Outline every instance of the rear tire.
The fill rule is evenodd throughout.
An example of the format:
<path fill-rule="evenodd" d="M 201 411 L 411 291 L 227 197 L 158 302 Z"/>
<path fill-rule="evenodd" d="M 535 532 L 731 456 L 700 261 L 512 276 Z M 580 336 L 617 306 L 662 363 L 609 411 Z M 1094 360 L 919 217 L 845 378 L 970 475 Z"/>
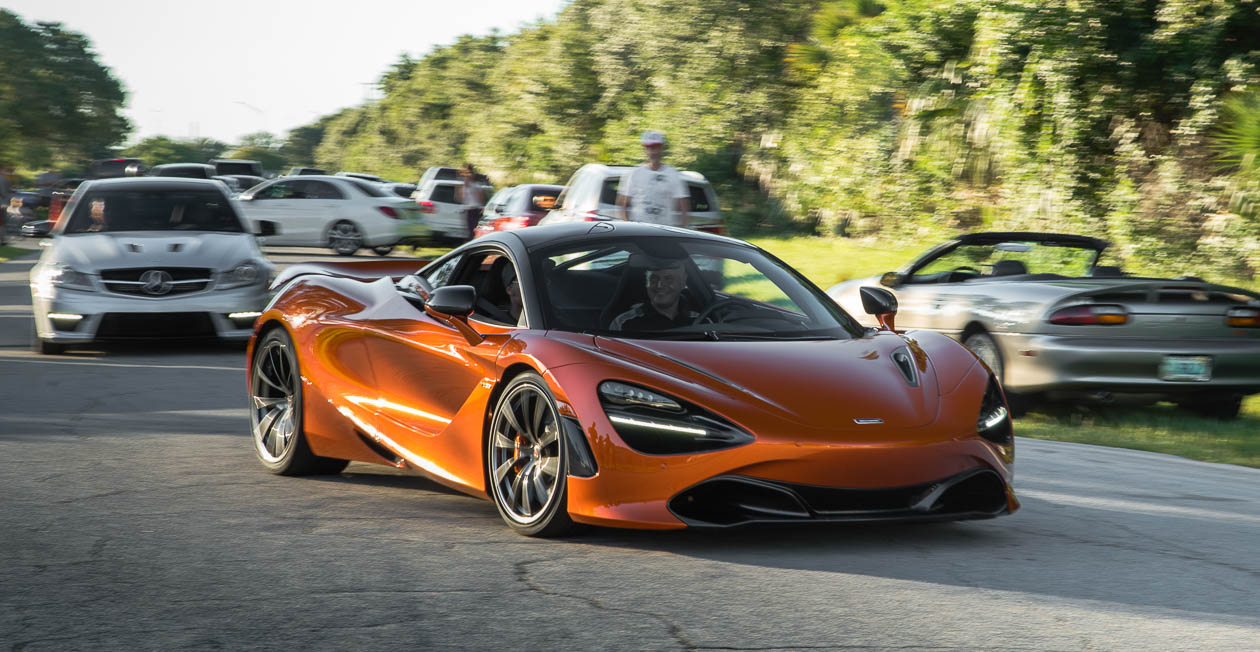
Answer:
<path fill-rule="evenodd" d="M 394 246 L 378 246 L 372 248 L 372 251 L 379 256 L 387 256 L 394 250 Z"/>
<path fill-rule="evenodd" d="M 347 466 L 349 461 L 317 456 L 311 451 L 304 435 L 302 382 L 293 342 L 285 330 L 278 328 L 270 331 L 260 339 L 250 363 L 251 425 L 251 437 L 256 455 L 267 470 L 278 475 L 296 476 L 302 475 L 337 474 Z"/>
<path fill-rule="evenodd" d="M 1239 394 L 1221 396 L 1215 395 L 1200 395 L 1188 400 L 1178 401 L 1179 406 L 1201 417 L 1228 421 L 1237 419 L 1240 413 L 1243 396 Z"/>
<path fill-rule="evenodd" d="M 329 231 L 328 242 L 329 248 L 339 255 L 348 256 L 355 254 L 363 245 L 363 235 L 357 226 L 351 222 L 343 220 L 332 225 Z"/>

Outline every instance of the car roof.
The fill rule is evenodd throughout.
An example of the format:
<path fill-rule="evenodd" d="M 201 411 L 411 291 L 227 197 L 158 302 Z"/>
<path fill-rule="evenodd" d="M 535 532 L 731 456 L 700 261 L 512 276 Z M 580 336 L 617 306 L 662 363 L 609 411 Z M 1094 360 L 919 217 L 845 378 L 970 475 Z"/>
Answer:
<path fill-rule="evenodd" d="M 202 168 L 212 168 L 213 166 L 207 164 L 183 162 L 181 163 L 175 163 L 159 164 L 150 169 L 169 168 L 189 167 Z"/>
<path fill-rule="evenodd" d="M 997 244 L 1003 242 L 1013 242 L 1026 241 L 1050 243 L 1061 245 L 1069 245 L 1102 250 L 1108 247 L 1108 241 L 1093 237 L 1068 234 L 1041 232 L 978 232 L 958 236 L 955 240 L 961 244 Z"/>
<path fill-rule="evenodd" d="M 221 189 L 221 182 L 210 179 L 201 179 L 178 177 L 121 177 L 115 178 L 93 180 L 84 182 L 81 187 L 89 187 L 94 190 L 115 188 L 120 187 L 139 190 L 186 189 L 199 187 Z"/>
<path fill-rule="evenodd" d="M 622 175 L 628 171 L 639 166 L 637 165 L 612 165 L 593 163 L 584 165 L 580 168 L 579 172 L 586 170 L 594 170 L 599 171 L 607 175 Z M 702 174 L 698 172 L 690 170 L 679 170 L 679 174 L 687 181 L 692 183 L 709 184 L 707 178 Z"/>
<path fill-rule="evenodd" d="M 492 233 L 472 241 L 471 244 L 496 241 L 506 242 L 515 237 L 527 249 L 576 240 L 595 242 L 599 240 L 628 237 L 673 237 L 710 240 L 717 242 L 736 243 L 753 248 L 749 243 L 727 237 L 665 225 L 618 221 L 600 221 L 569 223 L 541 226 Z"/>

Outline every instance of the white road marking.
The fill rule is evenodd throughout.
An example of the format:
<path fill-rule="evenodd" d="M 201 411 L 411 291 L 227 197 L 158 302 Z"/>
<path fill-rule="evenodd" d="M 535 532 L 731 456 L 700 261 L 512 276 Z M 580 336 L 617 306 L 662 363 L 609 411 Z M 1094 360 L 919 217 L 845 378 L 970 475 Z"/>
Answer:
<path fill-rule="evenodd" d="M 245 371 L 245 367 L 226 367 L 203 365 L 169 365 L 147 364 L 113 363 L 90 361 L 74 361 L 30 358 L 0 357 L 0 362 L 27 362 L 58 365 L 96 366 L 105 367 L 139 368 L 160 369 L 195 370 L 214 370 L 238 372 Z"/>

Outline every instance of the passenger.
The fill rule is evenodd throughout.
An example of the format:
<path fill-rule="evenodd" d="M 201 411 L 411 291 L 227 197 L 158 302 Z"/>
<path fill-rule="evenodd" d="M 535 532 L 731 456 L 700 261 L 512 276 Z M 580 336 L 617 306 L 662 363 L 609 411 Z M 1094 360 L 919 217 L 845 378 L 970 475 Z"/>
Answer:
<path fill-rule="evenodd" d="M 513 266 L 509 265 L 504 268 L 503 275 L 503 283 L 509 302 L 507 309 L 512 318 L 512 322 L 519 324 L 523 306 L 520 288 L 516 273 Z"/>
<path fill-rule="evenodd" d="M 107 230 L 106 204 L 104 199 L 93 199 L 90 205 L 90 212 L 89 214 L 91 221 L 88 225 L 82 232 L 102 232 Z"/>
<path fill-rule="evenodd" d="M 686 273 L 681 259 L 655 259 L 648 267 L 645 278 L 647 301 L 634 304 L 630 309 L 614 318 L 610 325 L 612 331 L 661 331 L 693 324 L 700 314 L 685 302 L 682 292 L 685 286 Z"/>

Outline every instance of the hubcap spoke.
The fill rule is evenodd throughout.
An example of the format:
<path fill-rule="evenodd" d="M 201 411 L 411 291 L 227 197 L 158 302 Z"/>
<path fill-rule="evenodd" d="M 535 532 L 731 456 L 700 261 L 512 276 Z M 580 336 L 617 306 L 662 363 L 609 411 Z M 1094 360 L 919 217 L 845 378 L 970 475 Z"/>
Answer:
<path fill-rule="evenodd" d="M 516 462 L 513 458 L 509 458 L 496 468 L 495 473 L 496 483 L 502 483 L 509 472 Z"/>
<path fill-rule="evenodd" d="M 560 457 L 546 457 L 539 463 L 538 468 L 541 473 L 553 478 L 557 476 L 559 472 L 560 461 Z"/>
<path fill-rule="evenodd" d="M 537 495 L 540 505 L 546 503 L 550 493 L 549 488 L 542 478 L 541 467 L 535 466 L 531 475 L 535 493 Z"/>
<path fill-rule="evenodd" d="M 543 431 L 543 433 L 539 440 L 539 445 L 544 448 L 557 441 L 558 437 L 556 428 L 550 425 Z"/>

